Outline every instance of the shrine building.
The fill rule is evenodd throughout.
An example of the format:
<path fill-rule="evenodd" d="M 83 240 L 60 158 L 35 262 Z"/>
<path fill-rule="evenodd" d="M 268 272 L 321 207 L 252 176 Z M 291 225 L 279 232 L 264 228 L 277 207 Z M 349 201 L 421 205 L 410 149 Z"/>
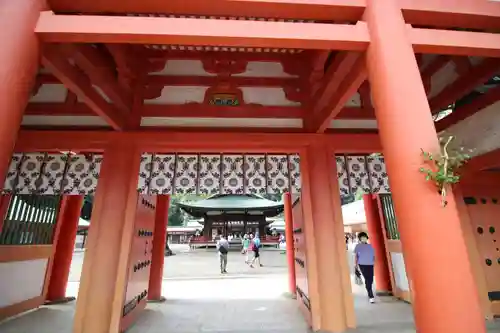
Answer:
<path fill-rule="evenodd" d="M 277 216 L 284 211 L 284 203 L 265 199 L 264 197 L 253 194 L 240 195 L 236 194 L 222 194 L 212 196 L 204 200 L 181 203 L 178 204 L 185 212 L 193 217 L 202 219 L 203 229 L 201 237 L 197 237 L 191 241 L 200 244 L 210 244 L 215 245 L 215 240 L 217 236 L 222 235 L 226 237 L 236 238 L 240 245 L 242 239 L 245 234 L 258 234 L 262 239 L 263 246 L 270 242 L 276 246 L 278 238 L 271 239 L 268 225 L 272 222 L 268 218 Z"/>
<path fill-rule="evenodd" d="M 363 193 L 367 228 L 376 253 L 375 279 L 379 291 L 410 302 L 418 333 L 485 333 L 486 321 L 500 314 L 500 257 L 497 240 L 500 208 L 500 84 L 500 2 L 485 0 L 264 0 L 163 1 L 14 0 L 0 2 L 0 185 L 0 319 L 12 317 L 47 303 L 69 301 L 65 294 L 84 196 L 93 196 L 91 220 L 85 243 L 86 250 L 71 331 L 75 333 L 123 333 L 143 315 L 148 301 L 160 301 L 169 201 L 173 194 L 201 194 L 213 197 L 202 202 L 182 205 L 190 214 L 204 218 L 206 233 L 221 228 L 223 232 L 265 227 L 264 216 L 284 212 L 290 293 L 297 295 L 297 303 L 313 332 L 346 332 L 357 327 L 343 225 L 341 197 Z M 471 160 L 460 168 L 448 163 L 470 150 Z M 271 204 L 258 197 L 267 194 L 283 194 L 283 203 Z M 428 180 L 422 169 L 441 176 L 442 183 Z M 227 201 L 239 204 L 219 207 L 215 215 L 213 204 Z M 427 161 L 423 153 L 431 153 L 442 165 Z M 439 138 L 448 143 L 441 148 Z"/>

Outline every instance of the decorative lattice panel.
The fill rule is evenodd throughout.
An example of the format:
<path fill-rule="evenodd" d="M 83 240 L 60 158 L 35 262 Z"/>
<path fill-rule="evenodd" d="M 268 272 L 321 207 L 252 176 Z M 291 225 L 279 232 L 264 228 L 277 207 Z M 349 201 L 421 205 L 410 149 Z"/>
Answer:
<path fill-rule="evenodd" d="M 245 187 L 246 193 L 255 194 L 264 194 L 267 192 L 266 169 L 266 156 L 262 154 L 263 155 L 245 155 L 244 160 L 244 165 Z"/>
<path fill-rule="evenodd" d="M 198 155 L 178 155 L 176 160 L 175 183 L 175 194 L 195 194 L 198 187 L 197 185 L 198 181 Z"/>
<path fill-rule="evenodd" d="M 71 155 L 68 160 L 67 172 L 65 174 L 63 182 L 63 194 L 77 195 L 92 194 L 96 191 L 102 161 L 104 157 L 100 154 L 91 154 L 87 155 L 79 154 Z"/>
<path fill-rule="evenodd" d="M 343 156 L 337 156 L 335 157 L 336 161 L 337 177 L 339 186 L 339 191 L 341 196 L 344 195 L 349 195 L 350 193 L 349 177 L 348 172 L 346 166 L 346 158 Z"/>
<path fill-rule="evenodd" d="M 280 193 L 289 191 L 289 175 L 290 175 L 288 167 L 288 155 L 267 155 L 266 158 L 267 180 L 268 193 Z"/>
<path fill-rule="evenodd" d="M 144 153 L 141 158 L 137 187 L 138 192 L 144 194 L 202 194 L 209 195 L 221 193 L 243 194 L 244 193 L 257 194 L 290 192 L 298 194 L 301 190 L 300 157 L 296 154 L 251 154 L 247 155 L 231 154 L 158 154 Z M 57 195 L 61 194 L 77 195 L 92 194 L 96 191 L 103 156 L 99 154 L 61 154 L 28 153 L 24 154 L 14 154 L 7 174 L 2 193 Z M 340 195 L 354 194 L 360 188 L 366 193 L 389 193 L 390 189 L 383 156 L 349 156 L 335 155 Z"/>
<path fill-rule="evenodd" d="M 357 191 L 361 189 L 365 193 L 370 193 L 370 178 L 369 180 L 366 164 L 366 156 L 347 156 L 347 166 L 351 193 L 357 193 Z"/>
<path fill-rule="evenodd" d="M 244 184 L 243 161 L 243 155 L 223 155 L 222 168 L 223 190 L 222 188 L 223 193 L 232 194 L 244 194 Z"/>
<path fill-rule="evenodd" d="M 297 153 L 296 155 L 289 155 L 289 165 L 290 183 L 291 192 L 294 193 L 300 193 L 301 191 L 301 185 L 300 164 L 300 157 Z"/>
<path fill-rule="evenodd" d="M 22 158 L 20 166 L 16 188 L 16 193 L 21 194 L 37 194 L 38 187 L 43 165 L 45 158 L 45 154 L 37 153 L 31 154 L 25 154 Z"/>
<path fill-rule="evenodd" d="M 175 164 L 176 156 L 173 154 L 155 154 L 152 159 L 152 169 L 150 181 L 149 186 L 149 190 L 151 194 L 172 194 L 174 186 Z"/>
<path fill-rule="evenodd" d="M 199 170 L 198 177 L 199 175 L 198 188 L 198 194 L 212 195 L 220 193 L 221 187 L 221 155 L 211 154 L 213 155 L 201 155 L 199 158 Z"/>
<path fill-rule="evenodd" d="M 149 188 L 151 179 L 152 169 L 152 165 L 153 155 L 151 154 L 143 154 L 141 157 L 141 161 L 140 166 L 138 182 L 137 188 L 139 193 L 149 193 Z"/>
<path fill-rule="evenodd" d="M 16 186 L 18 179 L 19 170 L 23 156 L 23 154 L 16 153 L 12 155 L 11 162 L 5 178 L 4 185 L 2 192 L 3 194 L 14 193 L 16 190 Z"/>
<path fill-rule="evenodd" d="M 386 169 L 384 157 L 379 155 L 375 156 L 371 156 L 367 157 L 367 163 L 371 186 L 371 193 L 382 194 L 390 193 L 390 189 L 389 184 L 388 177 Z"/>
<path fill-rule="evenodd" d="M 38 193 L 48 195 L 60 195 L 62 191 L 62 185 L 66 169 L 67 163 L 69 156 L 60 154 L 47 154 L 44 163 L 38 183 L 37 190 Z"/>

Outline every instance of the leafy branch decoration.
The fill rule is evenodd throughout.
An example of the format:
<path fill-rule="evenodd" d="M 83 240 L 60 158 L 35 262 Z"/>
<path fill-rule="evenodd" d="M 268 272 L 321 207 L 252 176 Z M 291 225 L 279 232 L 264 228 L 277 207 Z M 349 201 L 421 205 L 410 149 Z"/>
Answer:
<path fill-rule="evenodd" d="M 459 183 L 460 177 L 457 170 L 471 158 L 470 154 L 471 150 L 465 150 L 462 146 L 458 149 L 450 149 L 449 146 L 455 136 L 450 136 L 447 138 L 440 138 L 441 150 L 438 154 L 433 154 L 422 149 L 422 154 L 429 167 L 423 167 L 419 170 L 424 174 L 427 181 L 433 181 L 441 196 L 441 201 L 442 207 L 446 207 L 447 203 L 446 197 L 448 188 L 454 184 Z"/>

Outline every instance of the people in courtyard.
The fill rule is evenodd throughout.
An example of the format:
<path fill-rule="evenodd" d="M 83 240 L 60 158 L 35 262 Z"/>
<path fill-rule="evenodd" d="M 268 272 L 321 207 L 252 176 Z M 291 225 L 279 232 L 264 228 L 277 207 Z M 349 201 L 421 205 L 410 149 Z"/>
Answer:
<path fill-rule="evenodd" d="M 372 245 L 368 243 L 368 235 L 364 232 L 360 232 L 358 235 L 359 242 L 356 246 L 354 250 L 354 259 L 355 269 L 359 270 L 363 276 L 370 303 L 374 303 L 375 301 L 373 291 L 374 270 L 375 258 L 375 254 L 374 249 Z"/>
<path fill-rule="evenodd" d="M 216 244 L 217 251 L 219 256 L 220 268 L 221 274 L 226 274 L 227 272 L 226 268 L 227 268 L 228 253 L 229 247 L 229 243 L 226 238 L 222 235 L 220 235 L 219 239 Z"/>
<path fill-rule="evenodd" d="M 260 256 L 260 250 L 261 244 L 259 234 L 256 234 L 251 243 L 251 250 L 253 253 L 253 258 L 250 262 L 250 267 L 253 268 L 255 263 L 258 262 L 259 266 L 262 267 Z"/>

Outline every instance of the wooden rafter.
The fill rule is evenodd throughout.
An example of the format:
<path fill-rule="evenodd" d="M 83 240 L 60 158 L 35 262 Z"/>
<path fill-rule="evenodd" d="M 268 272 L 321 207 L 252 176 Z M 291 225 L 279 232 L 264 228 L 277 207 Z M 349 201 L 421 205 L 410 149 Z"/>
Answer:
<path fill-rule="evenodd" d="M 130 112 L 132 101 L 131 93 L 125 93 L 118 84 L 117 78 L 115 72 L 115 65 L 111 58 L 106 58 L 100 50 L 90 45 L 86 44 L 77 45 L 73 44 L 66 46 L 75 62 L 77 66 L 83 70 L 91 80 L 93 84 L 101 88 L 105 95 L 123 112 Z"/>
<path fill-rule="evenodd" d="M 330 122 L 338 115 L 348 101 L 358 90 L 360 86 L 367 78 L 366 66 L 364 57 L 360 55 L 347 75 L 343 79 L 337 89 L 333 94 L 326 105 L 313 114 L 312 116 L 305 119 L 304 128 L 309 132 L 323 133 L 330 126 Z"/>
<path fill-rule="evenodd" d="M 332 95 L 336 92 L 344 78 L 346 77 L 356 62 L 361 56 L 361 54 L 356 52 L 342 52 L 337 54 L 328 69 L 322 80 L 322 86 L 318 89 L 313 97 L 313 101 L 315 101 L 313 113 L 317 113 L 326 106 Z"/>
<path fill-rule="evenodd" d="M 96 114 L 101 117 L 113 128 L 117 130 L 123 130 L 125 125 L 125 115 L 118 110 L 111 104 L 110 104 L 94 89 L 88 77 L 75 67 L 71 65 L 60 48 L 53 45 L 46 45 L 43 47 L 42 60 L 43 65 L 48 69 L 70 90 L 74 93 Z"/>
<path fill-rule="evenodd" d="M 431 84 L 432 80 L 432 76 L 440 70 L 450 61 L 450 57 L 445 55 L 439 55 L 434 59 L 426 66 L 422 69 L 421 74 L 423 84 L 426 91 L 427 95 L 429 95 L 432 89 Z"/>
<path fill-rule="evenodd" d="M 436 131 L 440 132 L 461 121 L 471 116 L 487 107 L 496 102 L 500 99 L 500 86 L 491 89 L 482 95 L 473 100 L 471 103 L 467 104 L 455 109 L 451 114 L 438 121 L 435 126 L 436 126 Z"/>
<path fill-rule="evenodd" d="M 500 60 L 492 58 L 490 59 L 486 59 L 476 66 L 472 67 L 470 71 L 456 80 L 445 88 L 437 95 L 430 99 L 429 104 L 432 112 L 436 112 L 447 107 L 477 87 L 483 84 L 500 70 Z"/>

